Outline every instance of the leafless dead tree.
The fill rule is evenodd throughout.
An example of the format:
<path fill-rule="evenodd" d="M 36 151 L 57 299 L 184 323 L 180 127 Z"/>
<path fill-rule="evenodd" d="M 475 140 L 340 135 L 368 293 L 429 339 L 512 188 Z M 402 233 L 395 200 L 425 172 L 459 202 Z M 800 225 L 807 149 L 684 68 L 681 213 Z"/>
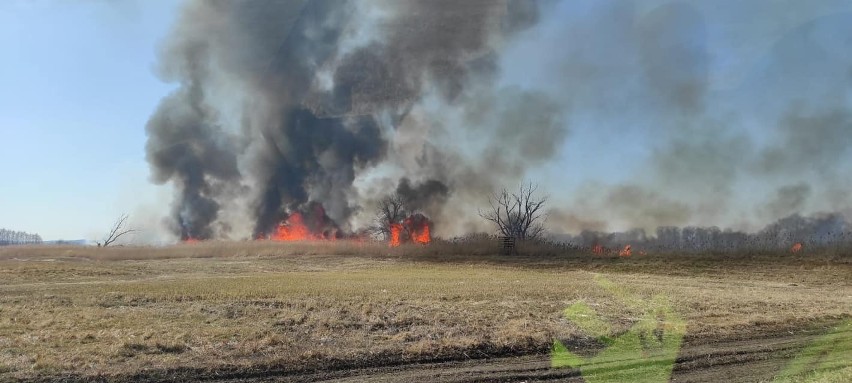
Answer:
<path fill-rule="evenodd" d="M 108 234 L 103 241 L 97 242 L 98 247 L 106 247 L 118 240 L 123 235 L 131 233 L 136 232 L 136 230 L 131 228 L 127 228 L 127 220 L 129 216 L 128 214 L 122 214 L 115 222 L 112 227 Z"/>
<path fill-rule="evenodd" d="M 380 201 L 376 211 L 376 216 L 371 230 L 374 234 L 379 235 L 385 238 L 390 238 L 391 228 L 391 224 L 401 224 L 409 212 L 405 205 L 404 199 L 398 193 L 384 198 Z"/>
<path fill-rule="evenodd" d="M 544 234 L 543 222 L 546 218 L 543 207 L 548 198 L 535 196 L 539 185 L 529 183 L 520 185 L 517 192 L 511 192 L 505 188 L 492 194 L 489 199 L 490 208 L 486 211 L 478 211 L 481 217 L 493 223 L 498 229 L 502 236 L 515 238 L 521 240 L 538 239 Z"/>

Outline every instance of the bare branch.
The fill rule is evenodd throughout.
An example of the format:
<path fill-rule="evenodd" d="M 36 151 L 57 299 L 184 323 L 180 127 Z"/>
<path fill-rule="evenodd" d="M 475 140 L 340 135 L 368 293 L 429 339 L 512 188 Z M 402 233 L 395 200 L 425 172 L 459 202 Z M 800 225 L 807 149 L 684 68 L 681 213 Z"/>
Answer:
<path fill-rule="evenodd" d="M 383 198 L 379 203 L 373 225 L 370 229 L 374 234 L 382 236 L 387 239 L 391 236 L 391 224 L 400 224 L 410 213 L 405 205 L 404 199 L 398 194 Z"/>
<path fill-rule="evenodd" d="M 510 192 L 505 188 L 491 194 L 489 198 L 489 209 L 485 211 L 479 210 L 479 216 L 494 224 L 499 232 L 504 236 L 517 238 L 523 240 L 540 238 L 544 232 L 543 222 L 547 217 L 542 211 L 547 201 L 546 197 L 536 197 L 538 186 L 530 183 L 520 185 L 517 192 Z"/>
<path fill-rule="evenodd" d="M 115 242 L 121 237 L 127 234 L 132 233 L 137 231 L 136 229 L 128 228 L 126 227 L 129 216 L 128 214 L 122 214 L 115 222 L 112 227 L 108 234 L 102 242 L 98 242 L 98 246 L 106 247 Z"/>

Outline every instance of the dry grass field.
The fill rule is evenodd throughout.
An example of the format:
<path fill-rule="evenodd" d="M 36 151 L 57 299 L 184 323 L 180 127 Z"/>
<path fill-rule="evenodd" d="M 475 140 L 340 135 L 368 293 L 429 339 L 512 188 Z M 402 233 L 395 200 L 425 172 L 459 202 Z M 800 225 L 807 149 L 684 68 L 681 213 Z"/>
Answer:
<path fill-rule="evenodd" d="M 438 243 L 428 246 L 403 246 L 391 249 L 382 244 L 338 241 L 321 243 L 215 242 L 159 248 L 0 247 L 0 381 L 33 380 L 91 380 L 150 381 L 201 378 L 289 376 L 303 372 L 548 353 L 555 339 L 577 348 L 595 348 L 594 340 L 562 315 L 565 307 L 582 301 L 604 316 L 617 332 L 627 329 L 641 313 L 619 301 L 597 281 L 602 277 L 640 299 L 662 294 L 687 322 L 686 345 L 759 338 L 768 334 L 818 331 L 852 316 L 852 258 L 841 251 L 793 254 L 692 255 L 654 254 L 621 258 L 546 246 L 521 248 L 521 256 L 498 256 L 494 245 Z"/>

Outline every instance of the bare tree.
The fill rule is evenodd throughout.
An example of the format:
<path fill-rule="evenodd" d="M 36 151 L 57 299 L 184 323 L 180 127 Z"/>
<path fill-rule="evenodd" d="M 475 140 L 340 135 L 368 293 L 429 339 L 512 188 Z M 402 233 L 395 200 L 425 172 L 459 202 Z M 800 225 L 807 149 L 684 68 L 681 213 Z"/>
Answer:
<path fill-rule="evenodd" d="M 391 224 L 401 224 L 408 214 L 408 210 L 405 205 L 404 199 L 398 194 L 394 194 L 384 198 L 380 201 L 376 211 L 376 216 L 371 231 L 375 234 L 380 235 L 387 239 L 391 237 Z"/>
<path fill-rule="evenodd" d="M 42 238 L 37 234 L 32 234 L 21 231 L 14 231 L 0 228 L 0 246 L 9 245 L 36 244 L 42 243 Z"/>
<path fill-rule="evenodd" d="M 122 236 L 129 233 L 136 232 L 136 230 L 131 228 L 127 228 L 127 220 L 129 216 L 128 214 L 122 214 L 115 222 L 112 227 L 108 234 L 103 241 L 97 242 L 98 247 L 106 247 L 118 240 Z"/>
<path fill-rule="evenodd" d="M 493 223 L 498 229 L 502 236 L 515 238 L 520 240 L 537 239 L 543 235 L 544 231 L 543 222 L 547 217 L 542 210 L 547 198 L 535 196 L 539 185 L 529 184 L 521 184 L 516 192 L 511 192 L 505 188 L 492 194 L 489 199 L 490 208 L 486 211 L 478 211 L 481 217 Z"/>

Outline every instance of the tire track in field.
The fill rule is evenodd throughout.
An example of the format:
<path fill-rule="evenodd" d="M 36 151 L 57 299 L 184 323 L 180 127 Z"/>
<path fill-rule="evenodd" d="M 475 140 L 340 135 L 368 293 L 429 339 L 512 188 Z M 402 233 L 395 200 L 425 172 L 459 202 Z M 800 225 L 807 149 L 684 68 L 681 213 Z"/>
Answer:
<path fill-rule="evenodd" d="M 580 371 L 568 368 L 554 369 L 550 367 L 550 354 L 533 355 L 476 360 L 418 364 L 356 370 L 320 372 L 299 376 L 259 378 L 241 381 L 250 382 L 301 382 L 316 381 L 332 383 L 393 382 L 466 382 L 524 382 L 547 381 L 583 382 Z M 685 344 L 677 359 L 671 382 L 756 382 L 769 380 L 805 345 L 814 339 L 815 335 L 798 334 L 756 339 L 692 344 Z M 619 368 L 628 368 L 640 366 L 645 362 L 641 359 L 621 361 Z M 612 366 L 599 366 L 603 368 Z"/>

